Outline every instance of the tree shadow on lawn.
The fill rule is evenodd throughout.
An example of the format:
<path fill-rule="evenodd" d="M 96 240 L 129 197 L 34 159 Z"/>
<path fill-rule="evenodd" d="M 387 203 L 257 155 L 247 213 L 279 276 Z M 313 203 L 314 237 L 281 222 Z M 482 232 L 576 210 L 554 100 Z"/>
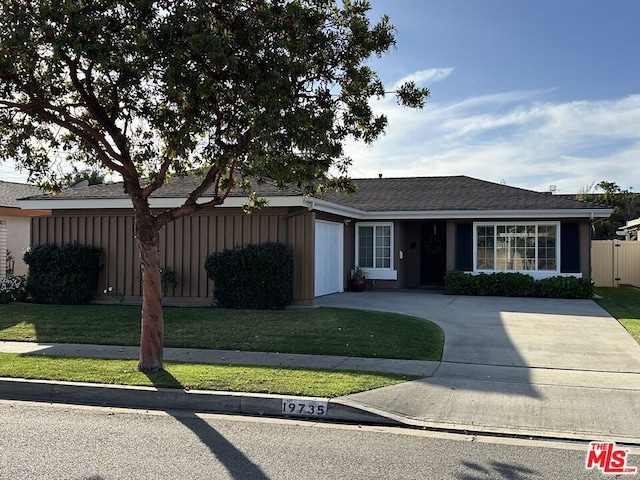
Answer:
<path fill-rule="evenodd" d="M 193 432 L 227 470 L 234 479 L 247 479 L 265 480 L 269 477 L 242 452 L 206 421 L 197 416 L 195 412 L 179 410 L 181 411 L 164 410 L 165 412 Z M 165 370 L 156 372 L 144 373 L 157 388 L 168 388 L 184 389 L 183 385 L 169 372 Z"/>

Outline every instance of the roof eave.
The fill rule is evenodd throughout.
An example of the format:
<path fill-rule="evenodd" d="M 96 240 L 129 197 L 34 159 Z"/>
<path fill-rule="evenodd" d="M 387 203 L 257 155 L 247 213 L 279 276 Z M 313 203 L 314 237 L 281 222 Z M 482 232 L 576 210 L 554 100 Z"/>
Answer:
<path fill-rule="evenodd" d="M 129 198 L 102 199 L 56 199 L 55 197 L 46 199 L 22 199 L 18 201 L 21 209 L 71 210 L 114 209 L 133 209 L 133 204 Z M 302 196 L 267 197 L 268 205 L 272 207 L 307 207 Z M 174 208 L 184 204 L 187 198 L 150 198 L 150 207 L 154 209 L 170 208 Z M 227 197 L 223 204 L 217 207 L 235 208 L 244 206 L 248 202 L 248 197 Z M 200 204 L 205 203 L 213 199 L 212 197 L 202 197 L 196 202 Z"/>
<path fill-rule="evenodd" d="M 567 218 L 588 218 L 592 219 L 601 218 L 607 218 L 613 213 L 613 209 L 543 209 L 509 210 L 499 210 L 449 210 L 427 211 L 367 211 L 362 218 L 369 219 L 407 220 L 434 219 L 490 219 L 497 218 L 506 219 Z"/>
<path fill-rule="evenodd" d="M 374 220 L 378 219 L 397 220 L 460 219 L 486 219 L 495 218 L 518 219 L 551 218 L 607 218 L 613 213 L 613 209 L 592 208 L 570 209 L 472 210 L 392 211 L 367 211 L 312 197 L 308 198 L 300 195 L 295 196 L 281 196 L 267 197 L 268 206 L 275 207 L 304 207 L 308 209 L 360 220 Z M 38 210 L 65 210 L 118 209 L 133 209 L 130 198 L 102 199 L 58 199 L 54 198 L 22 199 L 18 201 L 20 208 Z M 150 208 L 173 208 L 184 203 L 187 198 L 150 198 Z M 247 197 L 228 197 L 222 205 L 216 208 L 235 208 L 244 206 L 247 201 Z M 211 197 L 201 197 L 197 203 L 204 203 L 211 200 Z"/>

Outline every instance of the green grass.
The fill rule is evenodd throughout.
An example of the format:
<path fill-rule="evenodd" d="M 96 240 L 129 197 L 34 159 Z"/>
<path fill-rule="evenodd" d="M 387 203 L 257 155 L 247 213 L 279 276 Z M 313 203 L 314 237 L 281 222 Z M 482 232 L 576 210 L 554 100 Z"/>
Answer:
<path fill-rule="evenodd" d="M 229 310 L 210 308 L 176 308 L 164 307 L 165 346 L 233 350 L 334 355 L 425 360 L 441 360 L 444 335 L 438 326 L 424 320 L 408 316 L 377 312 L 328 308 L 266 311 Z M 140 340 L 140 306 L 60 306 L 11 303 L 0 307 L 0 340 L 127 345 L 138 345 Z"/>
<path fill-rule="evenodd" d="M 107 360 L 10 354 L 0 352 L 0 377 L 5 377 L 67 381 L 172 388 L 283 394 L 326 397 L 334 397 L 387 386 L 414 379 L 417 377 L 377 373 L 322 371 L 318 370 L 285 368 L 211 365 L 175 362 L 165 362 L 165 370 L 155 373 L 143 374 L 136 369 L 137 361 L 127 360 Z"/>
<path fill-rule="evenodd" d="M 612 288 L 596 287 L 594 292 L 603 298 L 597 300 L 598 304 L 621 323 L 640 345 L 640 290 L 632 287 L 622 287 Z"/>

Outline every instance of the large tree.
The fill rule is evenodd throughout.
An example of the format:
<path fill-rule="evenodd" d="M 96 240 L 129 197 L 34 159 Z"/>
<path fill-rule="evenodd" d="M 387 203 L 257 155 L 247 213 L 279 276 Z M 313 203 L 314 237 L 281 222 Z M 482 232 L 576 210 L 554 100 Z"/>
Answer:
<path fill-rule="evenodd" d="M 52 161 L 95 163 L 121 176 L 135 211 L 135 231 L 143 275 L 142 330 L 139 368 L 144 371 L 162 369 L 163 325 L 160 288 L 158 233 L 169 221 L 221 205 L 233 187 L 244 186 L 250 198 L 253 183 L 270 179 L 283 188 L 292 184 L 309 187 L 345 185 L 349 162 L 342 149 L 348 137 L 370 143 L 383 133 L 388 120 L 373 113 L 368 101 L 385 95 L 384 85 L 366 62 L 373 55 L 381 55 L 395 44 L 395 31 L 386 16 L 372 24 L 368 18 L 368 1 L 301 0 L 4 0 L 0 7 L 0 159 L 11 158 L 29 172 L 32 181 L 54 188 L 60 179 L 50 172 Z M 200 182 L 182 205 L 157 213 L 150 210 L 149 197 L 173 175 L 197 175 Z M 410 107 L 422 107 L 430 92 L 411 83 L 397 89 L 398 101 Z M 205 191 L 210 201 L 197 202 Z"/>

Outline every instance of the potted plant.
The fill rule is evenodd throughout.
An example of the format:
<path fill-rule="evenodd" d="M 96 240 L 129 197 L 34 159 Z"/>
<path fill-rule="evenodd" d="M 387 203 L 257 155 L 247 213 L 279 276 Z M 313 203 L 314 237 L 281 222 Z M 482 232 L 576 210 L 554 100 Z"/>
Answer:
<path fill-rule="evenodd" d="M 366 284 L 367 275 L 365 271 L 360 267 L 356 265 L 352 271 L 351 280 L 351 291 L 357 292 L 361 292 L 365 290 Z"/>

